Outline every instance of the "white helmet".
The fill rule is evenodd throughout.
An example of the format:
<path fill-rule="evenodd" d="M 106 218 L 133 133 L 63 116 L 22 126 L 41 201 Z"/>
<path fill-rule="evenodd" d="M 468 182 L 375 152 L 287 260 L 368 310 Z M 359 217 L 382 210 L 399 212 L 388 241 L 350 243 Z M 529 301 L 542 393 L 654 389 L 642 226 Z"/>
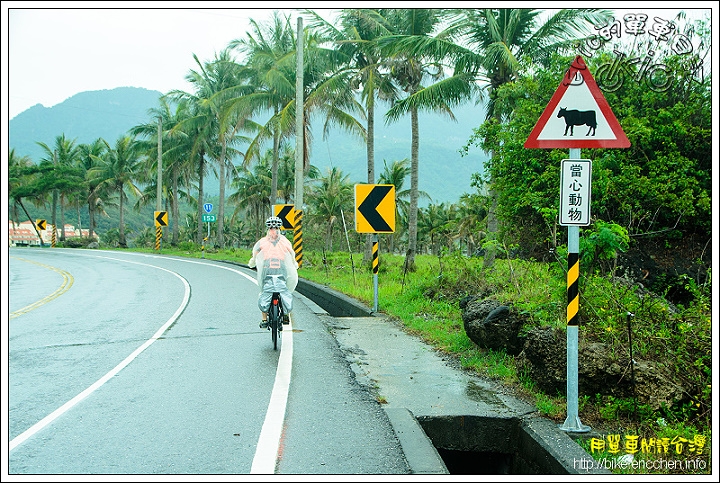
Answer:
<path fill-rule="evenodd" d="M 279 217 L 275 216 L 272 216 L 267 219 L 265 223 L 268 228 L 280 228 L 284 225 L 282 221 Z"/>

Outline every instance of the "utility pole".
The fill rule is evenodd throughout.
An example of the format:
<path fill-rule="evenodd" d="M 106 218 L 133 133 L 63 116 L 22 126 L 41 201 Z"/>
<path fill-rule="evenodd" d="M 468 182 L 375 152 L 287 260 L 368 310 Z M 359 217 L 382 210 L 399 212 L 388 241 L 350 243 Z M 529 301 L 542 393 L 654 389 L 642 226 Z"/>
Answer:
<path fill-rule="evenodd" d="M 163 231 L 162 226 L 158 223 L 157 218 L 162 209 L 162 120 L 161 116 L 158 116 L 158 121 L 157 136 L 158 140 L 157 151 L 157 171 L 156 194 L 156 210 L 155 214 L 156 226 L 156 234 L 155 249 L 160 250 Z"/>
<path fill-rule="evenodd" d="M 161 200 L 162 192 L 162 119 L 159 115 L 158 120 L 158 133 L 157 131 L 158 143 L 157 178 L 156 205 L 156 210 L 161 212 L 162 208 L 162 204 Z"/>
<path fill-rule="evenodd" d="M 53 197 L 52 206 L 52 224 L 51 243 L 51 247 L 55 248 L 56 244 L 57 224 L 57 218 L 56 211 L 57 213 L 58 195 L 58 190 L 54 187 L 52 197 Z M 57 150 L 53 150 L 53 165 L 57 168 Z"/>
<path fill-rule="evenodd" d="M 295 222 L 293 240 L 293 247 L 298 267 L 302 267 L 302 232 L 304 165 L 304 99 L 303 92 L 304 76 L 303 49 L 304 41 L 302 17 L 298 17 L 297 31 L 296 64 L 296 139 L 295 162 Z"/>
<path fill-rule="evenodd" d="M 296 140 L 295 163 L 295 210 L 303 210 L 304 150 L 304 132 L 303 128 L 304 120 L 303 75 L 304 70 L 303 57 L 303 45 L 304 41 L 303 30 L 303 21 L 302 17 L 298 17 L 297 32 L 297 50 L 296 101 Z"/>

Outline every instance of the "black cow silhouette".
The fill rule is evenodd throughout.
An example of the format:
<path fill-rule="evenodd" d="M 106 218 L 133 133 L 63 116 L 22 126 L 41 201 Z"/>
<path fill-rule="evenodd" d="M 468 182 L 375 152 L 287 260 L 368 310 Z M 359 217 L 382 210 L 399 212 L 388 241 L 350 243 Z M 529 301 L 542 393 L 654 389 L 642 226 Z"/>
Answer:
<path fill-rule="evenodd" d="M 594 137 L 595 133 L 595 130 L 597 126 L 596 113 L 594 110 L 586 111 L 572 110 L 568 110 L 565 108 L 561 108 L 557 115 L 558 118 L 565 117 L 566 126 L 564 136 L 567 135 L 568 129 L 570 129 L 570 135 L 573 136 L 573 127 L 576 125 L 588 125 L 589 127 L 586 136 L 590 135 L 591 130 Z"/>

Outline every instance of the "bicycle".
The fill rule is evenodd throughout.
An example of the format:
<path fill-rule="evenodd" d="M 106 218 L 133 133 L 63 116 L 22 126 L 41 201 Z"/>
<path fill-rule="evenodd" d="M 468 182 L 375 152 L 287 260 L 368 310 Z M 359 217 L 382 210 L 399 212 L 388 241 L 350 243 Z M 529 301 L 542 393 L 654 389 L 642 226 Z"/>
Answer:
<path fill-rule="evenodd" d="M 273 350 L 277 350 L 277 345 L 278 339 L 282 330 L 282 326 L 284 319 L 284 311 L 282 303 L 280 299 L 280 294 L 277 292 L 273 292 L 270 305 L 268 309 L 268 328 L 271 333 L 273 346 Z"/>
<path fill-rule="evenodd" d="M 656 92 L 663 92 L 668 90 L 673 80 L 667 71 L 667 67 L 663 64 L 651 64 L 655 51 L 649 50 L 646 56 L 638 67 L 637 72 L 633 71 L 633 66 L 641 61 L 640 57 L 626 59 L 627 55 L 617 50 L 613 50 L 616 57 L 612 62 L 601 65 L 596 72 L 595 79 L 600 89 L 606 92 L 612 92 L 616 91 L 621 87 L 627 77 L 639 82 L 644 80 L 648 88 Z"/>

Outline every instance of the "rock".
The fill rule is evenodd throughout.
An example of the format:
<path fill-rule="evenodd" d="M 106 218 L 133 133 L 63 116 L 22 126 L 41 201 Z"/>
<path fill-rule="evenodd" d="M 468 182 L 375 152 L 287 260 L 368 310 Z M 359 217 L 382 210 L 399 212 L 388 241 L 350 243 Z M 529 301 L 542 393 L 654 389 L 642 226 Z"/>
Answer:
<path fill-rule="evenodd" d="M 89 243 L 88 244 L 86 248 L 91 249 L 98 249 L 99 247 L 99 246 L 98 242 L 94 241 Z"/>
<path fill-rule="evenodd" d="M 518 334 L 526 321 L 507 306 L 492 298 L 482 299 L 470 297 L 461 300 L 462 316 L 465 331 L 469 338 L 479 346 L 487 349 L 498 350 L 504 350 L 510 355 L 518 355 L 522 349 L 525 339 Z"/>
<path fill-rule="evenodd" d="M 566 334 L 558 329 L 545 327 L 541 328 L 534 328 L 527 332 L 523 349 L 516 359 L 517 374 L 524 373 L 536 384 L 537 388 L 548 394 L 565 393 L 567 372 L 566 359 Z"/>
<path fill-rule="evenodd" d="M 640 404 L 646 404 L 654 409 L 658 409 L 663 405 L 668 407 L 683 400 L 684 395 L 689 389 L 677 384 L 660 366 L 644 361 L 636 361 L 631 372 L 628 357 L 624 357 L 606 344 L 598 342 L 588 343 L 580 338 L 578 345 L 578 394 L 593 397 L 597 394 L 622 398 L 637 397 Z M 526 335 L 524 348 L 516 359 L 516 366 L 519 373 L 524 372 L 536 383 L 538 388 L 548 394 L 567 394 L 567 336 L 564 330 L 544 327 L 531 329 Z"/>

